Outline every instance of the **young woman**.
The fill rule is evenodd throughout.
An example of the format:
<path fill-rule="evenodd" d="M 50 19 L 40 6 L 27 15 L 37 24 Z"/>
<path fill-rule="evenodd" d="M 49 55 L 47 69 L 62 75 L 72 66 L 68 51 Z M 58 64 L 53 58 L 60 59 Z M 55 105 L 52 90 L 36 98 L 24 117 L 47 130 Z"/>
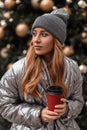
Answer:
<path fill-rule="evenodd" d="M 63 51 L 63 43 L 65 42 L 66 36 L 66 30 L 68 15 L 62 8 L 61 8 L 52 12 L 38 17 L 34 22 L 32 28 L 32 38 L 28 52 L 25 58 L 22 59 L 13 64 L 13 66 L 5 73 L 0 82 L 0 112 L 3 118 L 4 118 L 13 123 L 11 127 L 11 130 L 81 130 L 74 119 L 78 116 L 82 109 L 84 101 L 83 102 L 82 89 L 82 78 L 78 66 L 76 62 L 64 56 Z M 59 86 L 58 85 L 62 87 L 64 91 L 64 98 L 61 99 L 62 103 L 63 104 L 57 105 L 56 104 L 54 111 L 50 111 L 47 106 L 46 91 L 47 87 L 52 85 L 57 86 Z"/>

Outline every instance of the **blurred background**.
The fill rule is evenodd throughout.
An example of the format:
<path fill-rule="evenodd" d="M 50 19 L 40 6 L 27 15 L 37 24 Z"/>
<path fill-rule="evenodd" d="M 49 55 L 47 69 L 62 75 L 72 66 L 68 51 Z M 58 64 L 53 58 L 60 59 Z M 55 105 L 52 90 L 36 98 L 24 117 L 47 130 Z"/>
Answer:
<path fill-rule="evenodd" d="M 29 47 L 29 42 L 31 38 L 31 32 L 30 34 L 31 26 L 36 17 L 45 13 L 51 12 L 51 11 L 62 7 L 68 12 L 70 17 L 68 22 L 67 31 L 67 38 L 65 42 L 65 45 L 63 49 L 65 55 L 77 61 L 78 65 L 83 77 L 83 94 L 85 103 L 83 109 L 81 113 L 76 120 L 82 130 L 87 130 L 87 1 L 85 0 L 0 0 L 0 79 L 4 73 L 10 68 L 13 63 L 26 55 L 28 47 Z M 4 119 L 0 116 L 0 130 L 9 130 L 11 123 Z"/>

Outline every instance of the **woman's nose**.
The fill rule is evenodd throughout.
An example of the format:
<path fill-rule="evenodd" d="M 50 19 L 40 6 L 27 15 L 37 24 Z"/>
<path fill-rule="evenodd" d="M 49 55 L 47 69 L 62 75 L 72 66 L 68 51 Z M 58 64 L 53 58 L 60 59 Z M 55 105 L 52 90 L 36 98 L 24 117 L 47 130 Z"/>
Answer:
<path fill-rule="evenodd" d="M 34 38 L 35 42 L 40 42 L 41 40 L 40 36 L 38 35 Z"/>

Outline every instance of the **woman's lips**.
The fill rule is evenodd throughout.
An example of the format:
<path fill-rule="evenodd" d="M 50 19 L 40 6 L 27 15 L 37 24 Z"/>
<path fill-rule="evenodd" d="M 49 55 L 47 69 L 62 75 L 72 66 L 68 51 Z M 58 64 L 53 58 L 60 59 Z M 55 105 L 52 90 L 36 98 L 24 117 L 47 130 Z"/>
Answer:
<path fill-rule="evenodd" d="M 43 47 L 39 46 L 34 46 L 35 49 L 41 49 Z"/>

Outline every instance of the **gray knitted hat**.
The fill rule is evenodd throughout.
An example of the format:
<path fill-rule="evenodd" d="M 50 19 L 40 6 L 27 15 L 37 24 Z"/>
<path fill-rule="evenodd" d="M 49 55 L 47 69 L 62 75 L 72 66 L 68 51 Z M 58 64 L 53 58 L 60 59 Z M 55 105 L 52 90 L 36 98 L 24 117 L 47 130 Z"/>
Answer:
<path fill-rule="evenodd" d="M 32 26 L 32 30 L 36 27 L 41 27 L 45 29 L 49 32 L 63 44 L 64 44 L 64 43 L 66 39 L 66 35 L 67 21 L 69 17 L 68 13 L 62 8 L 58 9 L 57 9 L 51 12 L 52 13 L 47 13 L 41 16 L 37 17 Z"/>

